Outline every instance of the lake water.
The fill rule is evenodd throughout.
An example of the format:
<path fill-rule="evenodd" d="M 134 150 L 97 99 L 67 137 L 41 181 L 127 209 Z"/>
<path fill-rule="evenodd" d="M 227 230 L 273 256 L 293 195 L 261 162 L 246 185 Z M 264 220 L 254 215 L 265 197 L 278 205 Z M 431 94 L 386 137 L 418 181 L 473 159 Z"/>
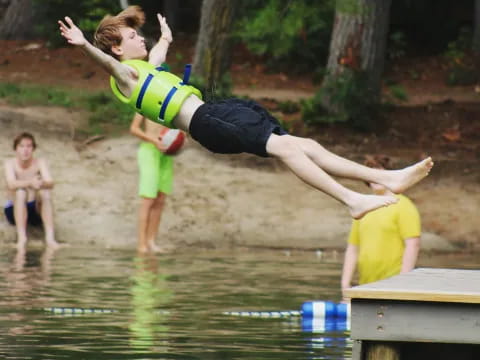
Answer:
<path fill-rule="evenodd" d="M 10 249 L 3 249 L 0 258 L 0 359 L 70 359 L 101 359 L 105 360 L 138 359 L 350 359 L 352 345 L 345 327 L 332 324 L 312 330 L 306 328 L 300 317 L 278 318 L 261 318 L 230 316 L 222 313 L 230 311 L 244 311 L 300 310 L 302 303 L 309 300 L 340 300 L 339 282 L 341 271 L 342 254 L 329 253 L 246 250 L 227 252 L 193 249 L 189 252 L 158 256 L 134 257 L 134 252 L 123 250 L 81 249 L 65 248 L 52 254 L 41 249 L 29 250 L 25 257 L 19 257 Z M 468 268 L 478 265 L 479 257 L 443 254 L 427 256 L 422 260 L 424 265 Z M 59 308 L 69 312 L 72 307 L 76 311 L 93 309 L 114 311 L 107 313 L 79 314 L 61 314 Z"/>

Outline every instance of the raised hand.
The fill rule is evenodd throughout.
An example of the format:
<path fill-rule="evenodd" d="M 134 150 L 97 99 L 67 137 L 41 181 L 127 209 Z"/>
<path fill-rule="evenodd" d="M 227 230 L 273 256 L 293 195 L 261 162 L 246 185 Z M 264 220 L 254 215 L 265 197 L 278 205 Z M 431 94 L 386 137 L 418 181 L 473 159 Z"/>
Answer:
<path fill-rule="evenodd" d="M 174 40 L 173 39 L 172 33 L 166 21 L 166 18 L 162 16 L 163 15 L 157 13 L 157 17 L 160 25 L 161 35 L 162 33 L 161 37 L 170 43 Z"/>
<path fill-rule="evenodd" d="M 81 46 L 86 44 L 86 40 L 82 32 L 73 22 L 69 16 L 65 17 L 65 21 L 68 25 L 68 26 L 60 20 L 58 22 L 60 29 L 61 34 L 70 44 L 74 45 Z"/>

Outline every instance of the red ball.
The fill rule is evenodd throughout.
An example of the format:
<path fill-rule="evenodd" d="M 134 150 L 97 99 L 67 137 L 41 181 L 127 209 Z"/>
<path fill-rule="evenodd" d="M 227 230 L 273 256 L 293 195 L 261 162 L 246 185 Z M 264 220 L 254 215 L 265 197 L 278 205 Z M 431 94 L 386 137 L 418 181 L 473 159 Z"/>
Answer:
<path fill-rule="evenodd" d="M 176 129 L 171 129 L 164 127 L 160 132 L 159 137 L 165 149 L 164 153 L 169 155 L 173 155 L 177 153 L 182 147 L 185 139 L 185 135 L 183 131 Z"/>

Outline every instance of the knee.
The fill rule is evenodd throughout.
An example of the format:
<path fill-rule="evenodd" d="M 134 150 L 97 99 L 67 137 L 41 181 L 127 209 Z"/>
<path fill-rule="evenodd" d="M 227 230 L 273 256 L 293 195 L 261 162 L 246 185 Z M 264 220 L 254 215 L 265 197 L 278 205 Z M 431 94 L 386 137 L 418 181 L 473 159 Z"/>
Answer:
<path fill-rule="evenodd" d="M 17 189 L 15 193 L 15 203 L 19 204 L 24 203 L 26 203 L 27 199 L 27 191 L 24 189 Z"/>
<path fill-rule="evenodd" d="M 43 189 L 39 191 L 39 195 L 42 202 L 46 202 L 51 200 L 51 191 L 49 190 Z"/>
<path fill-rule="evenodd" d="M 160 208 L 164 206 L 166 198 L 166 195 L 164 193 L 160 193 L 155 200 L 154 206 L 158 208 Z"/>
<path fill-rule="evenodd" d="M 145 209 L 149 209 L 153 206 L 155 202 L 155 198 L 149 198 L 143 197 L 141 201 L 141 207 Z"/>
<path fill-rule="evenodd" d="M 325 148 L 320 144 L 316 141 L 310 138 L 302 138 L 300 141 L 300 145 L 306 154 L 307 153 L 316 153 L 316 152 L 325 150 Z"/>
<path fill-rule="evenodd" d="M 317 147 L 323 148 L 323 146 L 316 141 L 310 138 L 306 138 L 302 140 L 304 140 L 305 146 L 306 146 L 310 148 L 319 148 Z"/>

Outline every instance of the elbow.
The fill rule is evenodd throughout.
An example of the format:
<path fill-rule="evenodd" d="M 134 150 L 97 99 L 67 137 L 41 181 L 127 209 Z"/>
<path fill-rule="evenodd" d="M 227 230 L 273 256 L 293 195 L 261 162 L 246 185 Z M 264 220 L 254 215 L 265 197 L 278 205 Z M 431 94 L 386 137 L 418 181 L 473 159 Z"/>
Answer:
<path fill-rule="evenodd" d="M 131 125 L 129 129 L 130 134 L 136 136 L 137 136 L 137 127 L 135 125 Z"/>

